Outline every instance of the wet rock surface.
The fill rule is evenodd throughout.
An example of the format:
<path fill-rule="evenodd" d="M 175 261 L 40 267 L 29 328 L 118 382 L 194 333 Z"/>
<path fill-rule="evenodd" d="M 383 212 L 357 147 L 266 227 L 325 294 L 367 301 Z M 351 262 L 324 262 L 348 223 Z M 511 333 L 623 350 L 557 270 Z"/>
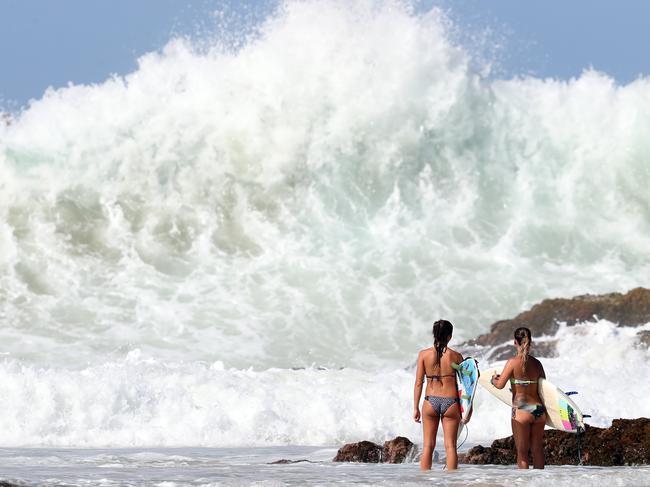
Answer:
<path fill-rule="evenodd" d="M 407 437 L 397 437 L 392 440 L 384 442 L 383 447 L 375 443 L 368 441 L 347 444 L 340 448 L 333 460 L 335 462 L 351 462 L 374 463 L 403 463 L 406 458 L 411 454 L 415 446 Z"/>
<path fill-rule="evenodd" d="M 584 465 L 597 466 L 650 465 L 650 419 L 646 418 L 636 419 L 615 419 L 610 428 L 600 428 L 587 425 L 585 432 L 581 439 L 582 461 Z M 578 439 L 576 435 L 555 430 L 546 430 L 544 437 L 545 460 L 547 465 L 575 465 L 579 464 L 578 447 Z M 516 454 L 513 437 L 495 440 L 489 448 L 479 445 L 470 449 L 468 453 L 459 459 L 462 463 L 481 464 L 512 465 L 516 463 Z"/>
<path fill-rule="evenodd" d="M 311 461 L 306 459 L 291 460 L 287 459 L 281 459 L 276 461 L 270 462 L 267 464 L 276 465 L 274 464 L 282 465 L 286 464 L 305 463 L 315 463 Z"/>
<path fill-rule="evenodd" d="M 383 453 L 382 458 L 384 463 L 403 463 L 407 457 L 411 454 L 415 446 L 408 438 L 399 436 L 392 440 L 385 442 L 383 446 Z"/>
<path fill-rule="evenodd" d="M 476 346 L 494 348 L 489 355 L 492 360 L 501 360 L 512 356 L 511 344 L 513 331 L 518 327 L 525 326 L 531 329 L 533 337 L 552 336 L 558 331 L 561 322 L 570 326 L 585 322 L 594 322 L 599 319 L 605 319 L 621 326 L 631 327 L 640 326 L 650 322 L 650 289 L 636 288 L 626 293 L 612 293 L 600 295 L 585 295 L 567 299 L 562 298 L 545 300 L 512 319 L 498 321 L 491 326 L 490 332 L 462 344 L 460 348 L 465 350 Z M 557 340 L 534 340 L 531 353 L 539 357 L 556 357 L 555 345 Z M 650 332 L 639 331 L 639 345 L 650 346 Z"/>
<path fill-rule="evenodd" d="M 335 462 L 353 462 L 374 463 L 378 463 L 382 460 L 383 449 L 381 446 L 369 441 L 362 441 L 360 442 L 347 444 L 340 448 L 333 460 Z"/>

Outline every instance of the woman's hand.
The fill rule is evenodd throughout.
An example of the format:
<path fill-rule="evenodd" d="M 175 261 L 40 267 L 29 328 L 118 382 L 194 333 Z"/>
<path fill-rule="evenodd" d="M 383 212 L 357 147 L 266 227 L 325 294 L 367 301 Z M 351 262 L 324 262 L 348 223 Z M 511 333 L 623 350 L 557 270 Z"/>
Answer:
<path fill-rule="evenodd" d="M 461 423 L 466 425 L 467 424 L 468 424 L 472 416 L 473 412 L 473 405 L 471 409 L 470 408 L 470 413 L 468 414 L 466 418 L 461 419 Z"/>
<path fill-rule="evenodd" d="M 415 408 L 413 414 L 413 418 L 416 423 L 420 423 L 421 421 L 421 414 L 419 408 Z"/>

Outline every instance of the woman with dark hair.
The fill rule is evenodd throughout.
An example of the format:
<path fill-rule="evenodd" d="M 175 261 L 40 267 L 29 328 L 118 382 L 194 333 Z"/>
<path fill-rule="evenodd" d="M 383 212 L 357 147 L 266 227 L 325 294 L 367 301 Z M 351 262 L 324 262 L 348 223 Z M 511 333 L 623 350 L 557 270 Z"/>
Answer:
<path fill-rule="evenodd" d="M 435 322 L 433 328 L 434 346 L 420 351 L 418 356 L 414 392 L 414 421 L 423 423 L 423 449 L 420 460 L 420 466 L 423 471 L 431 468 L 433 451 L 434 451 L 439 424 L 442 423 L 446 456 L 446 465 L 449 470 L 456 469 L 458 464 L 457 453 L 457 438 L 459 425 L 461 418 L 455 372 L 451 364 L 459 364 L 463 359 L 462 355 L 447 347 L 453 332 L 453 326 L 449 321 L 440 320 Z M 424 403 L 420 414 L 419 404 L 425 377 L 427 378 L 427 383 Z"/>
<path fill-rule="evenodd" d="M 519 468 L 524 469 L 529 468 L 529 450 L 532 454 L 534 468 L 544 469 L 543 435 L 546 417 L 546 412 L 538 392 L 538 382 L 540 378 L 545 378 L 545 373 L 541 362 L 529 354 L 532 341 L 530 329 L 521 326 L 514 331 L 514 344 L 517 350 L 517 355 L 507 361 L 501 374 L 492 376 L 491 383 L 497 388 L 502 390 L 509 381 L 512 392 L 512 416 L 511 423 L 517 451 L 517 463 Z"/>

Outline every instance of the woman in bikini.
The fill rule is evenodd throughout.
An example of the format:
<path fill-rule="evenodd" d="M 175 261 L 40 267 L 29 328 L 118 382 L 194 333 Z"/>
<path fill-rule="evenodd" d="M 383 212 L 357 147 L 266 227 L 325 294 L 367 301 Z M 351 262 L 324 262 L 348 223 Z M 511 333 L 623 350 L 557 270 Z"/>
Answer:
<path fill-rule="evenodd" d="M 514 331 L 514 344 L 517 350 L 517 355 L 508 361 L 500 375 L 494 375 L 491 379 L 491 383 L 499 389 L 503 389 L 509 381 L 512 392 L 512 429 L 517 451 L 517 463 L 519 468 L 526 470 L 529 466 L 529 449 L 532 453 L 534 468 L 544 468 L 544 461 L 543 438 L 546 415 L 538 390 L 538 382 L 540 378 L 545 378 L 545 372 L 540 361 L 528 354 L 532 342 L 530 329 L 521 327 Z"/>
<path fill-rule="evenodd" d="M 449 470 L 457 469 L 457 437 L 460 420 L 460 410 L 455 373 L 451 363 L 459 364 L 463 359 L 461 354 L 447 347 L 448 343 L 452 336 L 453 326 L 449 321 L 439 320 L 433 325 L 434 346 L 420 351 L 418 356 L 414 392 L 414 421 L 423 423 L 423 449 L 420 461 L 421 470 L 430 470 L 432 463 L 432 456 L 435 446 L 437 433 L 440 421 L 442 423 L 446 456 L 446 465 Z M 426 392 L 421 415 L 419 405 L 425 377 L 427 378 Z"/>

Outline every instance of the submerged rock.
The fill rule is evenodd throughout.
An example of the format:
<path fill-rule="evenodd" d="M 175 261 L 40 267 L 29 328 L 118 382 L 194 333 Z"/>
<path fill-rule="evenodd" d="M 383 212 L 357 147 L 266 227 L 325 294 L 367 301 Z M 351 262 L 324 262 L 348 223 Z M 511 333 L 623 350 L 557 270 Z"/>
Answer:
<path fill-rule="evenodd" d="M 284 464 L 307 463 L 315 463 L 311 461 L 306 459 L 291 460 L 287 459 L 281 459 L 276 461 L 271 462 L 267 463 L 271 465 L 277 464 L 284 465 Z"/>
<path fill-rule="evenodd" d="M 369 441 L 362 441 L 360 442 L 347 444 L 340 448 L 333 460 L 335 462 L 351 462 L 374 463 L 378 463 L 382 461 L 383 450 L 381 446 Z"/>
<path fill-rule="evenodd" d="M 415 445 L 406 437 L 399 436 L 384 443 L 383 447 L 375 443 L 368 441 L 363 441 L 356 443 L 347 444 L 340 448 L 333 460 L 335 462 L 351 462 L 374 463 L 403 463 L 410 454 L 414 452 Z"/>
<path fill-rule="evenodd" d="M 646 418 L 636 419 L 615 419 L 610 428 L 599 428 L 586 425 L 585 433 L 581 436 L 582 461 L 584 465 L 601 466 L 644 465 L 650 464 L 650 419 Z M 547 465 L 575 465 L 579 464 L 578 447 L 577 435 L 555 430 L 546 430 L 544 437 L 545 460 Z M 475 446 L 462 458 L 463 463 L 510 465 L 516 463 L 516 454 L 513 436 L 506 438 L 495 440 L 490 447 Z"/>
<path fill-rule="evenodd" d="M 490 358 L 494 360 L 506 359 L 512 355 L 511 342 L 514 329 L 520 326 L 525 326 L 531 329 L 534 337 L 555 335 L 562 323 L 572 326 L 576 324 L 604 319 L 620 325 L 630 327 L 639 326 L 650 322 L 650 289 L 636 288 L 624 294 L 614 293 L 599 295 L 585 295 L 567 299 L 547 299 L 509 320 L 502 320 L 492 324 L 490 332 L 464 343 L 460 348 L 476 346 L 495 347 Z M 556 357 L 556 340 L 533 341 L 532 354 L 539 357 Z M 642 330 L 639 334 L 639 343 L 643 346 L 650 346 L 650 335 Z"/>
<path fill-rule="evenodd" d="M 399 436 L 389 441 L 384 442 L 382 461 L 386 463 L 403 463 L 416 447 L 408 438 Z"/>

